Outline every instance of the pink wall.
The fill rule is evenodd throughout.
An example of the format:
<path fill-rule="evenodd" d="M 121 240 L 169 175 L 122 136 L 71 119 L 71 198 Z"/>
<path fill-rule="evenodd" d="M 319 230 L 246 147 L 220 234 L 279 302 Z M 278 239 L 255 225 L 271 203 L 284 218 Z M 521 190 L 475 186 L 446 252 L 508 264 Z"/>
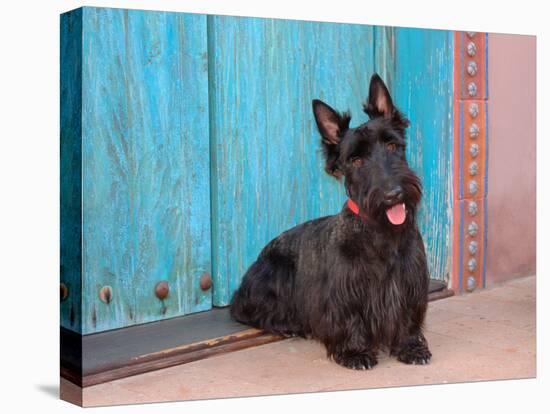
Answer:
<path fill-rule="evenodd" d="M 536 243 L 536 225 L 535 208 L 536 204 L 535 181 L 536 168 L 535 161 L 536 132 L 535 127 L 536 92 L 535 65 L 536 45 L 534 36 L 491 34 L 489 38 L 489 124 L 488 211 L 487 270 L 487 285 L 512 278 L 535 273 Z"/>

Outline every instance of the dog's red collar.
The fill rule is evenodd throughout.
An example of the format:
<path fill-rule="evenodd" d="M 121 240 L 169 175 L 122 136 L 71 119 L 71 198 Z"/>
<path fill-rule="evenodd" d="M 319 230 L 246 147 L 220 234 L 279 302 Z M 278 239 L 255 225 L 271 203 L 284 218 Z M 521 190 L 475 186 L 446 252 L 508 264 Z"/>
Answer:
<path fill-rule="evenodd" d="M 354 214 L 359 215 L 359 207 L 354 201 L 349 198 L 348 197 L 347 205 L 348 207 Z"/>

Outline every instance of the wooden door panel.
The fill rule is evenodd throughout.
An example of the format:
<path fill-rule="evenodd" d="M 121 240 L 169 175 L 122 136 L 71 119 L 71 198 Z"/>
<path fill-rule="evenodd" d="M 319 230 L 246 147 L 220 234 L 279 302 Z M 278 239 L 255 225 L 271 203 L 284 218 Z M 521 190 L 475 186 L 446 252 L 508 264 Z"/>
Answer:
<path fill-rule="evenodd" d="M 371 26 L 268 19 L 209 16 L 210 73 L 212 152 L 214 305 L 226 305 L 244 273 L 266 243 L 281 232 L 303 221 L 339 212 L 346 198 L 343 184 L 326 175 L 311 106 L 312 99 L 320 98 L 339 110 L 350 109 L 353 115 L 352 124 L 359 124 L 367 119 L 361 108 L 367 95 L 369 78 L 373 71 L 373 30 Z"/>
<path fill-rule="evenodd" d="M 200 290 L 199 280 L 203 272 L 210 271 L 210 225 L 208 83 L 206 15 L 93 8 L 82 8 L 82 189 L 82 334 L 90 333 L 197 312 L 211 308 L 211 292 Z M 155 294 L 155 285 L 165 280 L 169 288 L 169 295 L 162 301 Z"/>

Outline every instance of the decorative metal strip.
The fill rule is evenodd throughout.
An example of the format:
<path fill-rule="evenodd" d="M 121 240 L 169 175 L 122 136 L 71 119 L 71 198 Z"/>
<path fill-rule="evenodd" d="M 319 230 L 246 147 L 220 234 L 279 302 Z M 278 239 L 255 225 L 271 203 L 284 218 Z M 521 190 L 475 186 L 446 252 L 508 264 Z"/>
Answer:
<path fill-rule="evenodd" d="M 487 99 L 488 94 L 487 79 L 487 33 L 476 33 L 470 32 L 471 36 L 463 32 L 456 32 L 460 37 L 459 41 L 455 43 L 455 47 L 460 44 L 460 67 L 461 83 L 460 81 L 461 90 L 460 99 L 476 99 L 483 100 Z"/>
<path fill-rule="evenodd" d="M 487 161 L 488 133 L 487 112 L 488 108 L 487 63 L 487 33 L 455 32 L 455 81 L 454 112 L 455 116 L 454 139 L 455 160 L 454 167 L 453 216 L 454 220 L 453 231 L 453 271 L 451 277 L 451 287 L 457 292 L 471 291 L 485 286 L 486 272 L 487 215 L 486 208 L 488 166 Z"/>

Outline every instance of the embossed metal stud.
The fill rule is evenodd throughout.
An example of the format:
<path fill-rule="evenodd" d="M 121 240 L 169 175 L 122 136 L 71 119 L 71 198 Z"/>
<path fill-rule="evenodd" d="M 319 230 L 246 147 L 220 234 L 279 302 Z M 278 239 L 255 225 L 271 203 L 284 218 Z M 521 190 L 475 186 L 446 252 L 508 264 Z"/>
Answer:
<path fill-rule="evenodd" d="M 471 97 L 475 97 L 477 93 L 477 87 L 475 83 L 476 82 L 470 82 L 468 85 L 468 95 Z"/>
<path fill-rule="evenodd" d="M 468 249 L 469 253 L 473 255 L 476 254 L 477 250 L 477 242 L 475 241 L 470 241 L 468 245 Z"/>
<path fill-rule="evenodd" d="M 467 283 L 466 288 L 468 292 L 471 292 L 475 290 L 476 286 L 476 281 L 474 276 L 470 275 L 467 280 Z"/>
<path fill-rule="evenodd" d="M 470 181 L 468 187 L 470 195 L 474 195 L 477 193 L 478 189 L 478 185 L 476 181 L 475 180 L 471 180 L 473 181 Z"/>
<path fill-rule="evenodd" d="M 475 139 L 479 136 L 480 130 L 480 129 L 477 124 L 473 123 L 472 123 L 469 129 L 469 134 L 470 138 Z"/>
<path fill-rule="evenodd" d="M 472 77 L 476 75 L 477 71 L 477 65 L 475 61 L 470 61 L 467 66 L 467 71 L 468 75 L 472 76 Z"/>
<path fill-rule="evenodd" d="M 476 215 L 478 211 L 478 207 L 476 202 L 474 201 L 470 201 L 468 205 L 468 214 L 473 217 L 474 216 Z"/>
<path fill-rule="evenodd" d="M 474 42 L 470 41 L 467 45 L 467 54 L 471 57 L 475 56 L 476 52 L 476 47 Z"/>
<path fill-rule="evenodd" d="M 63 301 L 67 299 L 69 292 L 68 288 L 64 283 L 60 283 L 60 300 Z"/>
<path fill-rule="evenodd" d="M 472 258 L 468 260 L 468 270 L 471 272 L 475 271 L 477 266 L 477 262 L 475 258 Z"/>
<path fill-rule="evenodd" d="M 211 275 L 207 272 L 205 272 L 201 275 L 200 280 L 200 288 L 204 291 L 208 290 L 211 288 L 212 284 L 212 279 Z"/>
<path fill-rule="evenodd" d="M 472 222 L 469 223 L 467 231 L 468 231 L 468 233 L 471 237 L 475 237 L 477 235 L 478 231 L 478 227 L 477 223 L 472 221 Z"/>
<path fill-rule="evenodd" d="M 476 118 L 479 113 L 479 107 L 477 103 L 471 103 L 469 106 L 469 113 L 472 118 Z"/>
<path fill-rule="evenodd" d="M 155 289 L 155 295 L 156 295 L 158 299 L 162 300 L 166 299 L 167 296 L 168 298 L 169 290 L 169 286 L 167 281 L 161 281 L 156 284 Z"/>
<path fill-rule="evenodd" d="M 478 166 L 477 162 L 473 161 L 472 161 L 469 166 L 468 168 L 470 176 L 474 176 L 477 175 L 478 171 Z"/>
<path fill-rule="evenodd" d="M 479 145 L 477 144 L 471 144 L 469 150 L 471 156 L 475 158 L 479 153 Z"/>
<path fill-rule="evenodd" d="M 112 288 L 109 286 L 105 286 L 101 288 L 99 292 L 99 297 L 101 301 L 107 304 L 109 304 L 112 300 Z"/>
<path fill-rule="evenodd" d="M 470 39 L 474 37 L 476 33 L 477 32 L 467 32 L 467 35 Z"/>

